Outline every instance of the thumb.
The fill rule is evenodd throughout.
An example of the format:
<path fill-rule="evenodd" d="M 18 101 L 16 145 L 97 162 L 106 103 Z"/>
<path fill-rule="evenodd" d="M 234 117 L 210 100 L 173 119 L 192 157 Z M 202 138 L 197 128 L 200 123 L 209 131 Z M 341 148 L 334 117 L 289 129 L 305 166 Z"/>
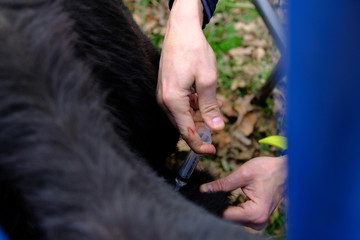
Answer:
<path fill-rule="evenodd" d="M 242 167 L 240 167 L 234 172 L 228 176 L 202 185 L 200 187 L 200 191 L 203 192 L 212 192 L 223 191 L 227 192 L 232 191 L 239 188 L 244 187 L 251 183 L 252 179 L 252 174 L 248 173 L 246 173 Z"/>
<path fill-rule="evenodd" d="M 204 184 L 203 183 L 200 187 L 200 192 L 211 192 L 224 191 L 226 192 L 234 190 L 235 189 L 231 189 L 230 185 L 231 185 L 227 177 L 223 178 L 222 178 L 215 181 Z"/>
<path fill-rule="evenodd" d="M 268 219 L 269 215 L 264 214 L 263 210 L 262 212 L 262 207 L 255 203 L 254 201 L 249 200 L 245 202 L 238 206 L 231 206 L 226 209 L 223 214 L 223 217 L 228 220 L 239 222 L 245 226 L 252 228 L 256 230 L 260 230 L 264 228 Z"/>
<path fill-rule="evenodd" d="M 212 130 L 217 131 L 221 130 L 225 127 L 224 122 L 222 118 L 218 102 L 216 98 L 216 80 L 214 84 L 197 85 L 196 90 L 198 94 L 199 107 L 201 114 L 202 117 L 205 122 Z"/>

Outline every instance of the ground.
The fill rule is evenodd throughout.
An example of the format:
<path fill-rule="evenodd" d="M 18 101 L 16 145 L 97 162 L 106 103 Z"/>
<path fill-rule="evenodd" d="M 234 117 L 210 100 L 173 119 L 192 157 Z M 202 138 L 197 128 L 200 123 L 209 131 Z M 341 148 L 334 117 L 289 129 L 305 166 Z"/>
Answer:
<path fill-rule="evenodd" d="M 217 133 L 213 136 L 213 142 L 218 150 L 215 156 L 203 156 L 197 168 L 206 170 L 217 177 L 222 177 L 227 175 L 251 158 L 261 156 L 275 156 L 279 154 L 278 149 L 257 143 L 258 140 L 267 136 L 284 133 L 284 107 L 283 103 L 284 95 L 281 87 L 276 88 L 274 92 L 267 98 L 265 106 L 258 106 L 251 104 L 251 101 L 264 83 L 279 59 L 280 55 L 265 25 L 251 1 L 245 0 L 220 0 L 217 6 L 216 12 L 204 32 L 217 57 L 218 69 L 218 98 L 223 101 L 222 111 L 226 124 L 225 130 Z M 156 46 L 161 50 L 169 12 L 166 0 L 125 0 L 135 19 Z M 259 233 L 278 238 L 284 237 L 284 201 L 274 212 L 270 218 L 266 228 Z M 178 161 L 184 160 L 189 148 L 184 141 L 180 140 L 178 146 L 180 151 L 172 157 Z M 282 19 L 284 19 L 283 2 L 279 0 L 270 1 L 276 9 Z M 240 201 L 244 201 L 238 190 L 233 197 Z"/>

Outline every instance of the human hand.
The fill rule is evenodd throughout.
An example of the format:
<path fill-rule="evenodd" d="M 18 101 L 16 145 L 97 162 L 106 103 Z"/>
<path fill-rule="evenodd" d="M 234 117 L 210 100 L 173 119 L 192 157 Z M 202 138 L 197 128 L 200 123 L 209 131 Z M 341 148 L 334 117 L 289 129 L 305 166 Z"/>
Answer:
<path fill-rule="evenodd" d="M 200 192 L 232 191 L 240 187 L 244 193 L 248 198 L 248 200 L 238 206 L 232 206 L 226 209 L 223 216 L 226 219 L 238 222 L 253 229 L 258 230 L 262 229 L 265 225 L 270 215 L 279 203 L 282 198 L 285 187 L 285 182 L 287 175 L 287 166 L 285 157 L 260 157 L 249 160 L 241 166 L 233 173 L 226 177 L 200 186 Z"/>
<path fill-rule="evenodd" d="M 214 145 L 203 144 L 200 137 L 196 131 L 199 125 L 207 124 L 214 131 L 222 130 L 224 125 L 219 108 L 219 104 L 216 98 L 217 76 L 217 70 L 215 54 L 206 39 L 202 31 L 203 8 L 200 0 L 175 0 L 171 12 L 168 23 L 160 62 L 158 83 L 157 90 L 157 100 L 159 104 L 165 111 L 172 122 L 178 129 L 180 133 L 194 151 L 198 153 L 203 153 L 212 154 L 216 152 Z"/>

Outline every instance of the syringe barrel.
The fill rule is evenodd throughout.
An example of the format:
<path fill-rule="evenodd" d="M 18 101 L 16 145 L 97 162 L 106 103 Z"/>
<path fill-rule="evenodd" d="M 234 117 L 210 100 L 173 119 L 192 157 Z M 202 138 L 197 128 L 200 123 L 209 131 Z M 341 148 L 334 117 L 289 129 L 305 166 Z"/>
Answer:
<path fill-rule="evenodd" d="M 186 181 L 189 179 L 197 165 L 199 161 L 200 157 L 200 155 L 191 150 L 188 154 L 187 158 L 186 159 L 181 167 L 179 171 L 179 177 L 180 177 L 182 181 Z"/>
<path fill-rule="evenodd" d="M 198 130 L 198 133 L 201 138 L 203 143 L 207 144 L 211 144 L 212 142 L 211 132 L 212 130 L 206 125 L 205 124 L 205 128 L 201 129 Z"/>
<path fill-rule="evenodd" d="M 201 155 L 198 154 L 191 150 L 189 152 L 187 157 L 180 169 L 178 174 L 181 179 L 181 180 L 186 181 L 189 179 L 197 165 L 199 161 Z M 211 129 L 206 125 L 205 124 L 205 128 L 198 131 L 198 133 L 204 143 L 209 144 L 211 144 L 212 140 L 211 135 Z"/>

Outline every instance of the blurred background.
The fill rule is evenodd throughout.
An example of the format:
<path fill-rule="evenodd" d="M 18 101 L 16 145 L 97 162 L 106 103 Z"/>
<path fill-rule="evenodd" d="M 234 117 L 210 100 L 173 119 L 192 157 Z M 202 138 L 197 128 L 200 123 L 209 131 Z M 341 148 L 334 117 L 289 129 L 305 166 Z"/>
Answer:
<path fill-rule="evenodd" d="M 276 156 L 280 154 L 276 148 L 258 143 L 259 139 L 272 135 L 284 135 L 286 130 L 284 113 L 285 109 L 284 101 L 285 97 L 284 86 L 286 79 L 282 79 L 275 89 L 267 97 L 264 103 L 260 105 L 251 104 L 254 98 L 268 78 L 280 57 L 280 53 L 255 7 L 250 0 L 220 0 L 217 5 L 216 12 L 204 31 L 205 36 L 216 54 L 218 69 L 218 86 L 217 93 L 218 97 L 223 103 L 222 112 L 226 125 L 225 130 L 217 133 L 213 136 L 213 142 L 218 150 L 215 156 L 203 156 L 198 166 L 199 169 L 207 171 L 217 178 L 226 176 L 249 159 L 260 156 Z M 124 0 L 132 12 L 135 20 L 160 51 L 162 46 L 169 12 L 167 0 Z M 270 218 L 265 229 L 256 233 L 277 238 L 283 238 L 285 230 L 285 202 L 282 202 Z M 282 21 L 286 18 L 286 3 L 281 0 L 268 0 Z M 180 140 L 178 146 L 179 151 L 169 161 L 179 162 L 184 160 L 189 149 L 184 141 Z M 240 190 L 233 193 L 235 202 L 241 202 L 245 200 Z"/>

